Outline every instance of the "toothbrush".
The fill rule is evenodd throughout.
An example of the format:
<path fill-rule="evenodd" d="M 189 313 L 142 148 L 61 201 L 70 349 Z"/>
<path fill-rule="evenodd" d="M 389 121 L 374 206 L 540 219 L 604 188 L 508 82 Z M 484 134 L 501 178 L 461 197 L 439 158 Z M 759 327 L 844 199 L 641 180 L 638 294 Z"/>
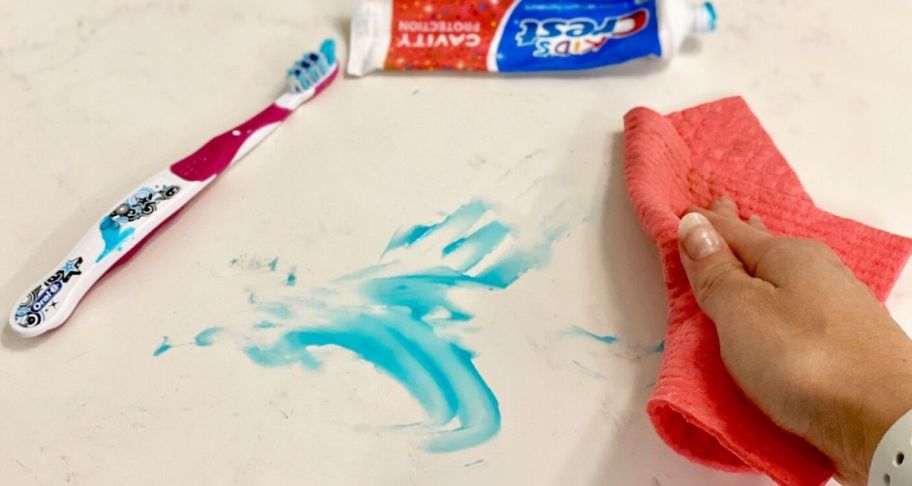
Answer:
<path fill-rule="evenodd" d="M 10 313 L 9 324 L 14 331 L 25 337 L 33 337 L 62 325 L 72 313 L 85 294 L 114 266 L 125 262 L 147 239 L 150 235 L 212 182 L 219 174 L 242 158 L 274 131 L 295 109 L 318 94 L 334 80 L 339 69 L 333 40 L 325 40 L 317 52 L 306 53 L 286 73 L 288 88 L 274 103 L 244 123 L 212 139 L 192 154 L 151 177 L 103 216 L 95 226 L 89 230 L 60 264 L 25 293 Z"/>

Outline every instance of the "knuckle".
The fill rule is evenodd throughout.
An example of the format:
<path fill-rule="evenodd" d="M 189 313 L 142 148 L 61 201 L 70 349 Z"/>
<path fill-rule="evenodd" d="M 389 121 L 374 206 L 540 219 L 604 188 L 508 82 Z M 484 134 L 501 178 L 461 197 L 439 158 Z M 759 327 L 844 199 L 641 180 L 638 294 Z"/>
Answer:
<path fill-rule="evenodd" d="M 768 247 L 761 253 L 758 265 L 766 275 L 775 275 L 778 281 L 798 286 L 815 288 L 819 286 L 821 281 L 833 276 L 835 272 L 850 272 L 844 265 L 843 261 L 825 242 L 815 239 L 787 237 L 780 237 L 771 240 Z"/>
<path fill-rule="evenodd" d="M 754 267 L 750 270 L 754 272 L 770 269 L 776 269 L 783 265 L 790 265 L 795 255 L 794 241 L 789 238 L 770 238 L 757 249 Z"/>
<path fill-rule="evenodd" d="M 842 266 L 842 261 L 830 247 L 823 241 L 812 239 L 803 239 L 798 242 L 799 248 L 797 257 L 801 259 L 802 264 L 806 267 L 823 269 Z"/>
<path fill-rule="evenodd" d="M 801 241 L 802 243 L 808 251 L 821 256 L 825 255 L 829 256 L 834 254 L 828 245 L 822 241 L 814 239 L 806 239 Z"/>
<path fill-rule="evenodd" d="M 791 237 L 784 237 L 780 238 L 774 238 L 771 242 L 770 247 L 781 253 L 791 253 L 799 250 L 802 246 L 803 240 Z"/>
<path fill-rule="evenodd" d="M 733 275 L 734 265 L 729 262 L 720 262 L 706 269 L 704 277 L 699 280 L 695 290 L 698 299 L 701 303 L 710 302 L 720 299 L 728 299 L 732 294 L 738 290 L 738 285 L 734 282 Z"/>
<path fill-rule="evenodd" d="M 826 244 L 818 240 L 804 239 L 789 237 L 771 238 L 765 248 L 761 249 L 759 261 L 766 267 L 771 267 L 781 265 L 787 265 L 791 266 L 800 263 L 805 263 L 810 259 L 832 254 L 832 252 Z"/>

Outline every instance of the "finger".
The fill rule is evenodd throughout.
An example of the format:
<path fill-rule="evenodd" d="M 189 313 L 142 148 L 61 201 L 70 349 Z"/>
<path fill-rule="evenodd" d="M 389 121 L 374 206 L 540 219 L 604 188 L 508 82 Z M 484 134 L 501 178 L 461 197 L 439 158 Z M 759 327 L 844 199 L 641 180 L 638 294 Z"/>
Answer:
<path fill-rule="evenodd" d="M 697 210 L 700 214 L 704 215 L 727 243 L 732 251 L 744 265 L 750 275 L 770 281 L 771 276 L 759 273 L 760 268 L 759 263 L 772 242 L 773 238 L 769 233 L 751 226 L 737 217 L 724 216 L 712 211 L 702 210 Z"/>
<path fill-rule="evenodd" d="M 679 224 L 679 251 L 681 260 L 698 302 L 703 310 L 716 322 L 730 322 L 724 316 L 729 315 L 735 302 L 740 302 L 745 299 L 739 297 L 745 292 L 749 292 L 754 284 L 753 279 L 746 272 L 741 262 L 732 252 L 721 235 L 703 214 L 692 212 L 684 216 Z"/>
<path fill-rule="evenodd" d="M 753 214 L 748 218 L 748 224 L 752 227 L 761 231 L 768 234 L 769 231 L 762 219 L 759 215 Z"/>
<path fill-rule="evenodd" d="M 721 196 L 713 201 L 711 204 L 710 209 L 723 216 L 730 217 L 738 217 L 738 209 L 734 200 L 727 196 Z"/>

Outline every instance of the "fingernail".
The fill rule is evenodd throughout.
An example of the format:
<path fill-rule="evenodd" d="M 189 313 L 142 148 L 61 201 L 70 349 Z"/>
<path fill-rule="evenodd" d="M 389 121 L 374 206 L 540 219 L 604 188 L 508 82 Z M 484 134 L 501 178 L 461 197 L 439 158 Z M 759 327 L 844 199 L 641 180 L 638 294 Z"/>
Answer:
<path fill-rule="evenodd" d="M 727 196 L 720 196 L 712 201 L 710 208 L 715 211 L 720 211 L 724 209 L 733 210 L 737 210 L 737 206 L 734 201 L 734 200 Z"/>
<path fill-rule="evenodd" d="M 681 219 L 679 226 L 679 238 L 685 251 L 690 258 L 694 260 L 699 260 L 707 257 L 719 251 L 722 247 L 722 238 L 714 228 L 707 218 L 698 213 L 689 213 Z"/>

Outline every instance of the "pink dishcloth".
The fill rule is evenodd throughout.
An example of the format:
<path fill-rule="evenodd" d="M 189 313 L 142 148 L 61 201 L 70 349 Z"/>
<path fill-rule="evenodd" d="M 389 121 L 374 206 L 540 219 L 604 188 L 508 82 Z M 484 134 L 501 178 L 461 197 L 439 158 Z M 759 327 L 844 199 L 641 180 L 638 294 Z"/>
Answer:
<path fill-rule="evenodd" d="M 717 196 L 728 195 L 738 203 L 742 217 L 757 213 L 773 234 L 820 239 L 826 242 L 883 303 L 912 251 L 912 241 L 817 209 L 792 170 L 741 97 L 732 97 L 663 116 L 645 108 L 635 108 L 625 116 L 625 178 L 632 204 L 644 229 L 659 245 L 670 312 L 663 363 L 647 411 L 657 432 L 670 447 L 693 461 L 721 470 L 764 473 L 783 486 L 819 486 L 832 476 L 833 468 L 825 456 L 802 439 L 779 428 L 743 395 L 723 365 L 714 324 L 698 307 L 679 259 L 677 236 L 679 217 L 690 206 L 706 207 Z"/>

